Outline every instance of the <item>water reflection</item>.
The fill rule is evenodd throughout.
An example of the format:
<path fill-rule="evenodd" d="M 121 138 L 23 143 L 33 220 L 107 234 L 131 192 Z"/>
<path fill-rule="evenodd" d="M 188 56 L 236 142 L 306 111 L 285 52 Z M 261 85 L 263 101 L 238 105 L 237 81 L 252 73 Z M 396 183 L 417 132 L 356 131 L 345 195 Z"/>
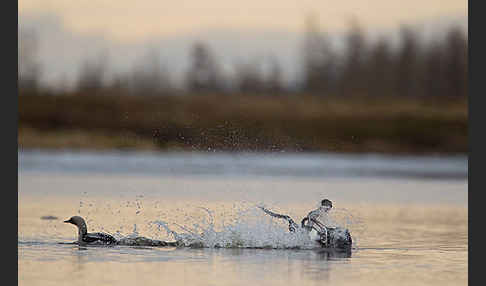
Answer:
<path fill-rule="evenodd" d="M 340 250 L 328 249 L 324 249 L 322 250 L 317 250 L 317 253 L 320 260 L 330 260 L 342 258 L 351 258 L 352 253 L 352 249 Z"/>
<path fill-rule="evenodd" d="M 342 262 L 346 262 L 346 258 L 351 258 L 351 251 L 320 250 L 310 253 L 308 259 L 302 259 L 302 265 L 299 265 L 300 272 L 300 276 L 303 281 L 307 281 L 310 280 L 318 282 L 325 281 L 330 281 L 332 276 L 333 271 L 337 266 L 337 268 L 342 267 Z"/>
<path fill-rule="evenodd" d="M 85 247 L 76 246 L 75 248 L 74 246 L 71 252 L 72 254 L 72 266 L 75 272 L 83 273 L 85 269 L 85 265 L 89 260 L 89 258 L 82 252 L 89 250 Z"/>

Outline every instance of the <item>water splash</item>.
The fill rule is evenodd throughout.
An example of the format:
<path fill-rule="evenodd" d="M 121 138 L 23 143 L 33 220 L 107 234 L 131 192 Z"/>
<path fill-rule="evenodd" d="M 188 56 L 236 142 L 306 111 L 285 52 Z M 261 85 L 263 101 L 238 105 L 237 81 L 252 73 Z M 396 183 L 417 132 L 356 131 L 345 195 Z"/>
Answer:
<path fill-rule="evenodd" d="M 177 223 L 172 223 L 172 228 L 170 222 L 160 220 L 150 222 L 158 226 L 159 230 L 163 231 L 184 246 L 218 248 L 241 248 L 308 249 L 319 247 L 317 243 L 311 239 L 305 230 L 300 229 L 293 233 L 290 233 L 287 226 L 280 221 L 273 219 L 254 206 L 246 209 L 239 207 L 236 215 L 229 223 L 222 218 L 220 225 L 215 224 L 214 212 L 206 208 L 199 208 L 206 212 L 206 217 L 198 221 L 196 218 L 191 224 L 181 225 Z"/>
<path fill-rule="evenodd" d="M 271 217 L 257 207 L 263 203 L 258 204 L 246 201 L 237 201 L 230 204 L 197 201 L 193 202 L 175 203 L 161 201 L 140 195 L 133 198 L 122 198 L 117 202 L 108 202 L 101 199 L 81 197 L 79 211 L 85 218 L 91 231 L 101 231 L 111 234 L 118 240 L 126 240 L 130 241 L 148 237 L 154 241 L 178 241 L 181 246 L 219 248 L 262 248 L 285 249 L 309 249 L 322 247 L 306 231 L 299 229 L 293 233 L 288 232 L 288 223 L 284 220 Z M 349 229 L 353 238 L 353 246 L 356 246 L 356 230 L 362 224 L 348 210 L 340 208 L 334 208 L 329 213 L 329 217 L 325 219 L 326 225 L 343 227 Z M 277 206 L 268 206 L 272 210 L 288 214 L 299 224 L 300 220 L 308 211 L 300 206 L 291 212 L 285 209 L 281 209 Z M 204 207 L 199 206 L 203 203 Z"/>

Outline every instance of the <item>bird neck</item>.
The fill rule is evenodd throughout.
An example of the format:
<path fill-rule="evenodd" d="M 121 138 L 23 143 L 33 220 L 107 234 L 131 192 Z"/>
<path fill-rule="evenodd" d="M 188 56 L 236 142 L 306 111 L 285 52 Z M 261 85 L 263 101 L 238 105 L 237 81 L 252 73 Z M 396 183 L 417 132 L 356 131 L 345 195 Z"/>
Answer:
<path fill-rule="evenodd" d="M 78 225 L 78 241 L 81 241 L 83 237 L 87 234 L 87 228 L 85 223 L 80 224 L 82 225 Z"/>

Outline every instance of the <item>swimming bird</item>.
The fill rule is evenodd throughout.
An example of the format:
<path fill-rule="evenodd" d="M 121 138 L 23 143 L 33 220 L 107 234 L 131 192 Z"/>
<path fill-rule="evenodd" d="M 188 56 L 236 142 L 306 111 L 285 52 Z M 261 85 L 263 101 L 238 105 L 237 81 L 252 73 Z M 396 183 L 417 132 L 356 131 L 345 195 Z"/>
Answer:
<path fill-rule="evenodd" d="M 119 240 L 108 234 L 99 232 L 95 233 L 87 233 L 87 227 L 85 221 L 82 217 L 78 216 L 74 216 L 67 220 L 63 222 L 68 223 L 75 224 L 78 228 L 78 245 L 98 244 L 107 245 L 116 245 L 139 246 L 161 246 L 163 247 L 168 246 L 177 247 L 181 245 L 180 241 L 173 242 L 169 242 L 158 240 L 150 239 L 145 237 L 139 236 L 134 238 L 130 237 L 123 238 Z"/>
<path fill-rule="evenodd" d="M 108 234 L 99 232 L 95 233 L 88 233 L 86 224 L 83 218 L 79 216 L 74 216 L 67 220 L 63 222 L 70 223 L 78 227 L 78 245 L 85 245 L 90 243 L 97 244 L 104 244 L 109 245 L 114 244 L 118 244 L 118 241 L 112 236 Z"/>

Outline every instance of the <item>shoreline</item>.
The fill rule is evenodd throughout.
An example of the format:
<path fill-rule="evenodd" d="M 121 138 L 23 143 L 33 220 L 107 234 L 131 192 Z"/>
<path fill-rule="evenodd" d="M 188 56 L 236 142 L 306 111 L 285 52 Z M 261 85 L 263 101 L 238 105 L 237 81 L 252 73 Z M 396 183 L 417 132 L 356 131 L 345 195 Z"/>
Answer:
<path fill-rule="evenodd" d="M 75 152 L 150 152 L 164 153 L 183 152 L 216 153 L 220 152 L 240 154 L 249 153 L 287 153 L 296 154 L 300 153 L 313 154 L 326 154 L 357 155 L 374 154 L 386 156 L 415 156 L 419 157 L 436 156 L 468 156 L 468 151 L 463 152 L 415 151 L 398 146 L 388 145 L 384 142 L 380 144 L 381 148 L 353 148 L 351 144 L 346 144 L 340 148 L 332 150 L 332 148 L 316 150 L 288 149 L 273 149 L 269 148 L 253 149 L 202 148 L 196 148 L 173 142 L 173 144 L 168 144 L 162 148 L 151 140 L 144 138 L 140 138 L 133 134 L 116 136 L 77 131 L 50 132 L 46 133 L 33 130 L 27 130 L 23 129 L 19 130 L 18 143 L 18 151 Z"/>
<path fill-rule="evenodd" d="M 212 95 L 198 96 L 190 95 L 177 97 L 163 96 L 71 95 L 30 96 L 23 95 L 19 97 L 18 145 L 20 149 L 125 150 L 180 151 L 274 152 L 324 152 L 357 154 L 371 153 L 407 155 L 468 154 L 468 107 L 467 98 L 448 98 L 444 99 L 420 97 L 410 98 L 384 97 L 339 97 L 293 96 L 271 97 L 245 96 L 233 97 Z"/>

